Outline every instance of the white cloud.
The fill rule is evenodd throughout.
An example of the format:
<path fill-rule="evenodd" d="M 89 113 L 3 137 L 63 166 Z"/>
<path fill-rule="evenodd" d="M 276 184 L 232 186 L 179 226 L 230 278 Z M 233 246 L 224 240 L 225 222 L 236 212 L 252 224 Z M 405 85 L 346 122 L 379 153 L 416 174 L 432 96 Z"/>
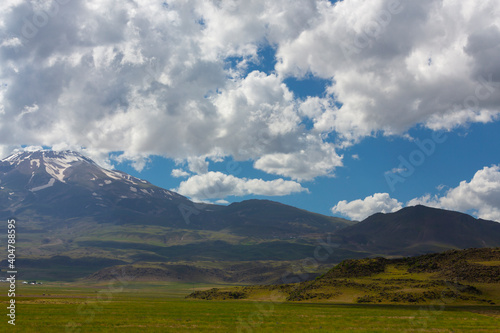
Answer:
<path fill-rule="evenodd" d="M 21 113 L 17 116 L 16 120 L 19 121 L 24 115 L 36 112 L 39 108 L 38 105 L 34 104 L 32 105 L 34 106 L 24 106 L 24 107 Z"/>
<path fill-rule="evenodd" d="M 439 191 L 441 191 L 447 187 L 446 185 L 442 184 L 439 185 L 435 188 Z"/>
<path fill-rule="evenodd" d="M 456 187 L 448 190 L 444 196 L 433 196 L 427 195 L 409 201 L 407 205 L 412 206 L 412 205 L 421 204 L 433 207 L 464 212 L 473 211 L 479 217 L 484 219 L 493 220 L 500 222 L 500 165 L 496 165 L 489 167 L 485 167 L 477 172 L 469 182 L 463 181 Z"/>
<path fill-rule="evenodd" d="M 304 29 L 310 26 L 312 19 L 318 14 L 318 0 L 300 0 L 291 2 L 283 0 L 270 1 L 260 0 L 254 1 L 227 1 L 217 2 L 199 1 L 195 9 L 204 21 L 203 37 L 200 41 L 204 56 L 211 59 L 221 56 L 256 56 L 258 46 L 264 36 L 272 44 L 279 43 L 284 40 L 297 37 Z"/>
<path fill-rule="evenodd" d="M 296 38 L 279 44 L 277 72 L 281 75 L 299 76 L 311 72 L 317 76 L 335 80 L 328 91 L 333 95 L 325 99 L 335 99 L 343 105 L 338 109 L 329 111 L 328 121 L 322 117 L 322 127 L 327 124 L 347 139 L 355 139 L 381 130 L 388 134 L 400 134 L 419 123 L 423 123 L 433 129 L 448 129 L 474 122 L 488 122 L 498 119 L 500 104 L 500 65 L 496 59 L 500 51 L 500 25 L 498 21 L 500 7 L 497 0 L 487 0 L 476 6 L 473 0 L 438 0 L 406 1 L 382 0 L 371 1 L 351 0 L 338 2 L 333 5 L 326 1 L 319 3 L 320 9 L 311 28 L 306 29 Z"/>
<path fill-rule="evenodd" d="M 42 27 L 35 27 L 30 20 L 34 12 L 48 13 L 49 8 L 25 2 L 3 2 L 0 17 L 6 35 L 23 41 L 3 43 L 0 47 L 1 110 L 0 115 L 0 145 L 4 147 L 23 144 L 79 148 L 84 147 L 88 155 L 101 156 L 103 152 L 124 152 L 113 159 L 120 162 L 130 159 L 133 166 L 140 170 L 147 165 L 147 156 L 155 154 L 187 162 L 190 171 L 201 174 L 208 172 L 208 161 L 231 155 L 238 160 L 256 160 L 268 154 L 296 154 L 303 150 L 322 150 L 316 146 L 325 144 L 324 140 L 302 140 L 310 132 L 300 126 L 302 121 L 295 98 L 278 76 L 256 71 L 247 75 L 241 70 L 251 62 L 261 62 L 256 51 L 267 42 L 277 45 L 284 40 L 295 38 L 310 25 L 319 8 L 316 0 L 284 1 L 211 2 L 202 0 L 161 2 L 148 0 L 123 2 L 106 1 L 70 2 L 59 6 L 56 14 L 52 15 Z M 322 175 L 326 170 L 333 171 L 338 162 L 320 167 Z M 226 57 L 235 57 L 236 66 L 228 69 Z M 299 178 L 291 170 L 290 177 Z M 327 158 L 319 163 L 329 163 Z"/>
<path fill-rule="evenodd" d="M 116 162 L 121 163 L 130 162 L 132 167 L 138 171 L 142 171 L 150 161 L 149 157 L 145 154 L 131 154 L 127 152 L 125 152 L 119 155 L 115 155 L 111 156 L 111 159 Z M 98 160 L 102 160 L 103 157 L 98 156 Z M 91 156 L 93 155 L 88 155 Z"/>
<path fill-rule="evenodd" d="M 29 152 L 37 151 L 39 150 L 43 150 L 43 147 L 39 146 L 28 146 L 23 148 L 22 147 L 22 151 Z"/>
<path fill-rule="evenodd" d="M 190 157 L 187 159 L 188 163 L 188 167 L 191 172 L 199 174 L 203 174 L 208 172 L 209 163 L 207 162 L 205 157 Z"/>
<path fill-rule="evenodd" d="M 499 119 L 499 115 L 498 111 L 494 110 L 481 110 L 477 111 L 471 110 L 461 110 L 459 111 L 451 112 L 441 115 L 433 115 L 429 118 L 428 127 L 434 130 L 439 130 L 444 129 L 449 131 L 464 124 L 471 123 L 487 123 L 495 121 Z"/>
<path fill-rule="evenodd" d="M 243 79 L 234 80 L 213 99 L 219 113 L 219 121 L 220 129 L 215 138 L 217 145 L 224 146 L 227 151 L 242 159 L 256 158 L 267 152 L 276 152 L 293 151 L 300 147 L 306 147 L 307 143 L 299 143 L 300 137 L 304 132 L 299 126 L 301 120 L 296 111 L 296 107 L 293 95 L 274 73 L 269 75 L 255 70 Z"/>
<path fill-rule="evenodd" d="M 394 212 L 399 210 L 404 206 L 398 201 L 390 197 L 389 193 L 375 193 L 374 195 L 366 197 L 364 200 L 359 199 L 349 202 L 345 200 L 338 202 L 332 209 L 332 213 L 339 213 L 354 220 L 360 221 L 371 215 L 379 212 L 386 213 Z"/>
<path fill-rule="evenodd" d="M 386 176 L 388 174 L 400 174 L 405 172 L 408 170 L 405 168 L 394 168 L 390 170 L 385 172 Z"/>
<path fill-rule="evenodd" d="M 204 174 L 192 176 L 187 180 L 182 182 L 175 191 L 181 194 L 197 200 L 223 198 L 230 196 L 262 195 L 267 196 L 280 196 L 292 194 L 292 193 L 307 192 L 308 190 L 295 181 L 286 181 L 282 179 L 278 179 L 270 181 L 265 181 L 261 179 L 254 179 L 238 178 L 234 176 L 224 174 L 220 172 L 209 172 Z"/>
<path fill-rule="evenodd" d="M 226 200 L 218 200 L 217 199 L 216 204 L 225 205 L 227 205 L 231 203 Z"/>
<path fill-rule="evenodd" d="M 280 175 L 301 181 L 307 181 L 319 176 L 326 176 L 331 175 L 335 167 L 342 166 L 342 157 L 336 154 L 333 144 L 319 143 L 315 145 L 310 144 L 310 148 L 291 153 L 277 153 L 264 155 L 254 163 L 254 167 L 268 173 Z M 304 138 L 305 141 L 313 142 L 318 139 L 310 136 Z"/>
<path fill-rule="evenodd" d="M 124 152 L 119 161 L 130 160 L 139 171 L 147 165 L 149 155 L 155 154 L 188 162 L 189 171 L 200 174 L 208 172 L 208 161 L 223 157 L 254 162 L 255 168 L 300 181 L 333 175 L 343 161 L 338 149 L 376 131 L 400 134 L 421 122 L 432 129 L 450 129 L 473 122 L 485 123 L 498 119 L 500 100 L 500 66 L 497 60 L 500 46 L 499 6 L 497 1 L 447 0 L 402 1 L 402 9 L 389 7 L 394 0 L 349 0 L 332 3 L 326 0 L 172 1 L 135 0 L 129 1 L 67 1 L 52 12 L 49 7 L 58 2 L 5 1 L 0 6 L 0 152 L 21 145 L 38 145 L 82 149 L 103 163 L 111 163 L 104 155 L 110 152 Z M 325 96 L 298 99 L 283 82 L 289 76 L 301 77 L 307 74 L 331 81 Z M 277 49 L 278 63 L 274 71 L 245 73 L 250 63 L 260 63 L 258 49 L 270 44 Z M 38 27 L 31 21 L 36 10 L 49 19 Z M 349 58 L 345 57 L 345 46 L 359 44 Z M 314 125 L 310 128 L 304 125 L 308 120 Z M 384 25 L 379 30 L 375 22 Z"/>
<path fill-rule="evenodd" d="M 171 173 L 172 177 L 178 178 L 182 178 L 187 177 L 191 174 L 181 169 L 173 169 Z"/>

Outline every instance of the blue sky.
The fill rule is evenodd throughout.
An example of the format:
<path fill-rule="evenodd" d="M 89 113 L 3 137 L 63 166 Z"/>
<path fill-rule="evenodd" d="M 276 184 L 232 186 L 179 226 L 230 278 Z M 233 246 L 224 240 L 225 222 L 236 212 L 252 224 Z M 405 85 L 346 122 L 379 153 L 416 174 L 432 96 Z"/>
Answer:
<path fill-rule="evenodd" d="M 499 154 L 500 87 L 500 32 L 498 0 L 485 0 L 479 5 L 471 0 L 406 0 L 342 1 L 310 0 L 284 1 L 177 1 L 136 0 L 122 3 L 108 1 L 34 3 L 10 1 L 0 4 L 0 115 L 0 152 L 4 157 L 16 149 L 47 147 L 80 151 L 105 167 L 114 167 L 199 201 L 225 204 L 252 198 L 270 199 L 320 213 L 360 220 L 376 212 L 393 212 L 405 206 L 419 204 L 467 212 L 478 217 L 500 221 L 500 168 Z"/>
<path fill-rule="evenodd" d="M 345 150 L 344 167 L 337 169 L 335 177 L 319 179 L 304 183 L 310 192 L 277 197 L 251 195 L 242 197 L 230 196 L 225 199 L 232 203 L 247 199 L 266 199 L 273 200 L 322 214 L 346 217 L 339 213 L 332 214 L 331 208 L 341 200 L 351 201 L 369 196 L 373 194 L 386 192 L 401 202 L 406 202 L 426 194 L 439 195 L 451 188 L 457 187 L 461 181 L 471 179 L 477 171 L 484 167 L 499 164 L 500 148 L 500 123 L 472 125 L 467 128 L 451 132 L 445 132 L 446 141 L 436 145 L 435 153 L 427 157 L 422 165 L 415 168 L 414 174 L 406 178 L 404 182 L 396 182 L 394 191 L 387 182 L 386 172 L 400 165 L 399 155 L 407 159 L 412 152 L 419 148 L 412 140 L 400 137 L 373 137 L 364 139 L 360 144 Z M 179 167 L 174 161 L 157 156 L 152 157 L 146 168 L 139 172 L 128 163 L 116 164 L 117 169 L 122 170 L 135 176 L 144 178 L 156 185 L 169 189 L 176 189 L 183 180 L 171 176 L 171 170 Z M 259 178 L 271 181 L 274 177 L 254 169 L 251 162 L 235 162 L 232 158 L 212 164 L 210 170 L 251 178 Z M 432 137 L 432 131 L 421 129 L 410 130 L 411 138 L 424 140 Z M 352 158 L 355 154 L 359 158 Z"/>
<path fill-rule="evenodd" d="M 374 193 L 388 193 L 392 197 L 404 203 L 423 195 L 439 196 L 451 188 L 458 186 L 461 181 L 471 179 L 477 171 L 484 167 L 498 164 L 500 153 L 500 122 L 494 122 L 486 124 L 474 124 L 452 130 L 433 131 L 418 125 L 400 135 L 385 136 L 375 134 L 362 140 L 354 146 L 340 151 L 344 156 L 344 166 L 336 170 L 333 176 L 305 182 L 304 186 L 310 191 L 280 197 L 256 195 L 230 196 L 222 198 L 230 203 L 248 199 L 270 199 L 311 211 L 342 217 L 347 217 L 340 212 L 332 212 L 333 205 L 342 200 L 352 201 L 370 196 Z M 173 161 L 157 156 L 152 157 L 146 168 L 138 172 L 128 163 L 120 163 L 115 167 L 136 176 L 145 178 L 159 186 L 175 190 L 182 180 L 171 176 L 170 171 L 180 167 Z M 310 74 L 302 78 L 287 78 L 283 82 L 297 98 L 324 97 L 331 80 L 321 79 Z M 210 164 L 209 170 L 246 178 L 270 181 L 277 177 L 255 169 L 250 161 L 236 161 L 232 158 L 227 158 L 222 161 Z M 255 71 L 273 74 L 276 63 L 276 50 L 266 45 L 258 50 L 258 61 L 249 65 L 245 74 Z M 389 171 L 399 167 L 402 158 L 410 163 L 410 155 L 416 151 L 421 151 L 426 155 L 421 165 L 415 165 L 415 170 L 411 175 L 400 178 L 390 178 Z M 426 148 L 433 150 L 426 152 L 414 141 L 425 141 L 432 140 L 433 144 Z M 441 140 L 437 143 L 433 139 L 433 135 L 438 135 Z M 310 127 L 312 122 L 304 122 L 305 127 Z M 329 141 L 334 142 L 336 138 L 333 134 Z M 469 213 L 475 213 L 473 208 Z"/>

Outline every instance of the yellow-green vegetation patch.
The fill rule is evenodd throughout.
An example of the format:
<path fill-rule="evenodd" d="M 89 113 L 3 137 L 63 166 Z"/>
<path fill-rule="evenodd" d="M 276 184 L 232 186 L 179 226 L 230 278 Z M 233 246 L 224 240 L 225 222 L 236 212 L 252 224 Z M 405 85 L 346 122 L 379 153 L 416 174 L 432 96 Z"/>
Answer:
<path fill-rule="evenodd" d="M 476 261 L 474 262 L 473 260 L 472 264 L 473 263 L 486 266 L 500 266 L 500 261 Z"/>
<path fill-rule="evenodd" d="M 232 289 L 201 291 L 188 295 L 192 298 L 214 300 L 265 298 L 265 294 L 278 293 L 288 301 L 368 303 L 381 304 L 465 304 L 494 305 L 500 302 L 500 274 L 496 274 L 495 266 L 484 266 L 471 262 L 471 259 L 495 259 L 500 257 L 500 252 L 493 249 L 471 249 L 460 251 L 450 251 L 440 254 L 425 255 L 417 257 L 396 259 L 374 258 L 355 260 L 345 260 L 321 276 L 312 281 L 290 284 L 245 287 L 238 289 Z"/>

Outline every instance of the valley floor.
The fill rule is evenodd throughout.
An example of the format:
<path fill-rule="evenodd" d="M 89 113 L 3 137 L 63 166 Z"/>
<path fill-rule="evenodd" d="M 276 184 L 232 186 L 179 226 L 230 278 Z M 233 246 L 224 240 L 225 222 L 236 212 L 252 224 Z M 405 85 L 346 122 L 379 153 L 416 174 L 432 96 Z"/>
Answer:
<path fill-rule="evenodd" d="M 209 301 L 184 299 L 191 291 L 217 287 L 213 285 L 158 283 L 143 283 L 123 281 L 104 283 L 49 283 L 42 285 L 18 285 L 16 299 L 16 327 L 7 324 L 6 305 L 9 300 L 6 296 L 7 284 L 0 284 L 2 309 L 0 331 L 5 332 L 314 332 L 500 332 L 500 305 L 471 306 L 440 303 L 421 305 L 385 305 L 314 303 L 300 302 L 231 300 L 227 301 Z"/>

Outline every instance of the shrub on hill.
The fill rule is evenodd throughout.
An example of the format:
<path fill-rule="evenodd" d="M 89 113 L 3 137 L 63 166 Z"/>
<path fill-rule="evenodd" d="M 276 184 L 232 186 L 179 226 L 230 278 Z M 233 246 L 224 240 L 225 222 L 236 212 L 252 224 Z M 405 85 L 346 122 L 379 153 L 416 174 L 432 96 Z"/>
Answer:
<path fill-rule="evenodd" d="M 237 291 L 221 291 L 217 288 L 213 288 L 205 291 L 196 291 L 185 297 L 187 298 L 191 298 L 211 300 L 222 300 L 237 299 L 241 299 L 246 298 L 247 295 L 245 293 Z"/>
<path fill-rule="evenodd" d="M 457 280 L 473 282 L 488 283 L 493 283 L 500 282 L 500 265 L 495 265 L 489 266 L 476 263 L 479 261 L 500 261 L 500 249 L 483 248 L 483 249 L 452 250 L 441 253 L 424 255 L 416 257 L 406 258 L 402 260 L 409 265 L 408 271 L 412 273 L 430 272 L 431 273 L 438 272 L 441 277 L 452 280 Z"/>
<path fill-rule="evenodd" d="M 384 272 L 386 266 L 391 260 L 380 257 L 375 258 L 361 259 L 353 259 L 345 260 L 323 275 L 324 278 L 348 278 L 368 276 L 375 274 Z"/>

